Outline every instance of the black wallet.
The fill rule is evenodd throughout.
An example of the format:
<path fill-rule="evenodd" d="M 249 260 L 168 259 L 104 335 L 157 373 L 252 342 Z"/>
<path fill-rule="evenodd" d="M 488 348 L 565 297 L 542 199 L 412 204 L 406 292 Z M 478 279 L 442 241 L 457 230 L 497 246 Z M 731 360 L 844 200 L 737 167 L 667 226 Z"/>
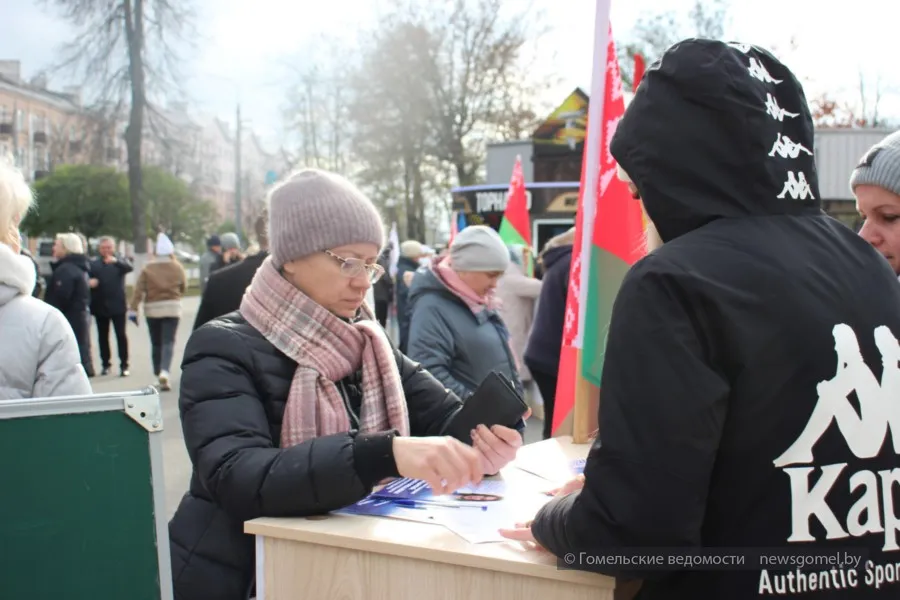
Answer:
<path fill-rule="evenodd" d="M 471 396 L 465 401 L 463 407 L 456 415 L 448 426 L 447 435 L 472 446 L 471 431 L 481 424 L 488 426 L 499 425 L 514 429 L 528 409 L 527 404 L 509 379 L 497 372 L 492 372 L 484 380 Z"/>

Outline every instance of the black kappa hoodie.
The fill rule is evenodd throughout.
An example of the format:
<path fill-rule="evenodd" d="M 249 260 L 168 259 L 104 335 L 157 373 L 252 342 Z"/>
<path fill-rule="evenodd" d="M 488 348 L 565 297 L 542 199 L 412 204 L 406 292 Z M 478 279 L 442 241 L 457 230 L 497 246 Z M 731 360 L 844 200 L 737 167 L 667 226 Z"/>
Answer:
<path fill-rule="evenodd" d="M 532 528 L 537 540 L 556 555 L 645 548 L 743 548 L 748 562 L 763 549 L 858 549 L 869 554 L 860 564 L 839 566 L 821 562 L 798 573 L 796 562 L 765 569 L 736 566 L 728 570 L 652 569 L 576 562 L 576 568 L 644 579 L 638 599 L 733 600 L 768 597 L 814 599 L 899 598 L 900 579 L 900 286 L 886 262 L 851 230 L 821 212 L 813 154 L 813 126 L 801 86 L 789 70 L 769 54 L 754 47 L 703 40 L 687 40 L 672 47 L 646 74 L 612 141 L 611 153 L 633 180 L 665 244 L 633 267 L 623 282 L 612 313 L 602 380 L 599 441 L 590 449 L 582 492 L 553 500 L 538 513 Z"/>

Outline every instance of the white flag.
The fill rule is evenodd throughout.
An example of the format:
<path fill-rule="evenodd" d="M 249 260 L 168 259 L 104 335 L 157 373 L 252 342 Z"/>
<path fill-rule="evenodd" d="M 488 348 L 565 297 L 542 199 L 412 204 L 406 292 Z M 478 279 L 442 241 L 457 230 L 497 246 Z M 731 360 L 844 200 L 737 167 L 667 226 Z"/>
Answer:
<path fill-rule="evenodd" d="M 397 223 L 393 221 L 389 236 L 389 240 L 392 246 L 390 254 L 390 274 L 392 278 L 395 278 L 397 273 L 397 267 L 400 255 L 400 245 L 397 230 Z"/>

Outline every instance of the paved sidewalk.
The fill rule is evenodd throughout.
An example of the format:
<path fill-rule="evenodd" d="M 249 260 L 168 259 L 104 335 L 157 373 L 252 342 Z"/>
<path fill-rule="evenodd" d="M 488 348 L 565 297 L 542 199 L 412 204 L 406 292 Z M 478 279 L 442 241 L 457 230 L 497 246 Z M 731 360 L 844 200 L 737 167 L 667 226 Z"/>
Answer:
<path fill-rule="evenodd" d="M 176 336 L 176 346 L 172 364 L 170 384 L 172 391 L 162 393 L 164 470 L 166 485 L 166 505 L 168 516 L 172 516 L 188 486 L 191 472 L 191 464 L 184 446 L 178 409 L 178 391 L 180 384 L 180 367 L 184 347 L 191 333 L 199 303 L 199 297 L 186 297 L 183 301 L 183 313 Z M 152 372 L 149 334 L 146 324 L 142 319 L 140 327 L 128 322 L 128 331 L 130 362 L 130 376 L 126 378 L 118 377 L 118 361 L 114 334 L 110 332 L 113 368 L 110 376 L 99 376 L 101 364 L 99 357 L 96 326 L 92 326 L 92 341 L 95 371 L 99 374 L 91 380 L 94 393 L 104 393 L 137 390 L 150 385 L 159 386 Z"/>

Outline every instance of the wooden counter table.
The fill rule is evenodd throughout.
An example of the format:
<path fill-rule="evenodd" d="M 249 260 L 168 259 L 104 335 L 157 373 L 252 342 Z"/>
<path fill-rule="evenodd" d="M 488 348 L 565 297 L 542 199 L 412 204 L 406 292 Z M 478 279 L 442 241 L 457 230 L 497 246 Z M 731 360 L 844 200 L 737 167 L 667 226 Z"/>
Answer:
<path fill-rule="evenodd" d="M 526 549 L 516 542 L 472 544 L 442 526 L 388 518 L 338 514 L 318 517 L 285 519 L 261 518 L 245 523 L 245 532 L 256 536 L 257 564 L 257 600 L 355 600 L 360 599 L 385 600 L 545 600 L 552 598 L 571 600 L 613 600 L 615 583 L 613 578 L 585 572 L 557 569 L 557 558 L 547 553 Z M 586 457 L 589 445 L 572 445 L 569 438 L 558 438 L 522 447 L 517 461 L 530 466 L 538 456 L 544 470 L 555 461 L 564 474 L 571 459 Z M 509 466 L 500 473 L 505 480 L 529 478 L 537 489 L 548 489 L 552 484 L 513 466 Z"/>

